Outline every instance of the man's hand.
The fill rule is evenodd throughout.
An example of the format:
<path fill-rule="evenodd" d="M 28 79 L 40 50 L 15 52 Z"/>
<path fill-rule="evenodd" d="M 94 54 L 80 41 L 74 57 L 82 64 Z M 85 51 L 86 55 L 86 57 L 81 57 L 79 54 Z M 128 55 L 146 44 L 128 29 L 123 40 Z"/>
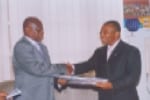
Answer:
<path fill-rule="evenodd" d="M 97 82 L 96 85 L 96 87 L 100 88 L 104 90 L 109 90 L 113 88 L 112 83 L 110 82 Z"/>
<path fill-rule="evenodd" d="M 59 84 L 63 86 L 67 85 L 67 80 L 61 79 L 59 79 L 57 80 L 58 84 Z"/>
<path fill-rule="evenodd" d="M 67 73 L 68 75 L 72 75 L 73 71 L 73 65 L 69 63 L 66 64 L 67 69 Z"/>
<path fill-rule="evenodd" d="M 5 100 L 7 95 L 8 94 L 4 92 L 0 92 L 0 100 Z"/>
<path fill-rule="evenodd" d="M 0 96 L 7 96 L 7 93 L 3 92 L 0 92 Z"/>

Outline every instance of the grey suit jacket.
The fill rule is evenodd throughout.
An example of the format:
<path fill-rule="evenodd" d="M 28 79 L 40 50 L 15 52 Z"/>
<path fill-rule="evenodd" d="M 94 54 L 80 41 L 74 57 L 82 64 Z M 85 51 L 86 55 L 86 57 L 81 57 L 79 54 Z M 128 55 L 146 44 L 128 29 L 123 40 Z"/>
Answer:
<path fill-rule="evenodd" d="M 14 49 L 13 62 L 14 69 L 15 75 L 15 87 L 21 90 L 22 92 L 22 94 L 14 99 L 17 100 L 54 100 L 54 81 L 52 75 L 57 74 L 65 74 L 66 72 L 66 68 L 64 64 L 51 64 L 47 49 L 42 43 L 41 46 L 43 48 L 40 48 L 44 51 L 43 56 L 44 54 L 44 59 L 39 52 L 36 47 L 34 47 L 24 36 L 22 39 L 17 42 Z"/>
<path fill-rule="evenodd" d="M 113 88 L 114 89 L 110 90 L 97 89 L 99 94 L 99 100 L 139 100 L 138 97 L 137 90 L 136 92 L 136 87 L 139 81 L 141 72 L 141 59 L 139 50 L 137 48 L 127 44 L 125 42 L 121 41 L 119 43 L 112 53 L 108 61 L 106 60 L 107 56 L 107 46 L 104 46 L 97 49 L 92 57 L 87 61 L 82 63 L 76 64 L 75 65 L 75 73 L 78 74 L 94 69 L 96 73 L 96 77 L 101 77 L 109 79 L 113 86 Z"/>

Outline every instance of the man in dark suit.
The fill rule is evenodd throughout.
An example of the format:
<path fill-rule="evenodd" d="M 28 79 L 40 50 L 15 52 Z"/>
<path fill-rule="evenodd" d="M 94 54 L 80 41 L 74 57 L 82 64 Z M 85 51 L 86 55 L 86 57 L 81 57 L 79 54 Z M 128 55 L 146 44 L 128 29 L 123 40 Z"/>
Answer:
<path fill-rule="evenodd" d="M 93 56 L 87 61 L 82 63 L 76 64 L 74 64 L 75 68 L 75 74 L 80 74 L 86 72 L 90 70 L 95 70 L 96 74 L 96 77 L 105 78 L 106 78 L 110 81 L 106 82 L 97 82 L 96 86 L 98 90 L 99 96 L 99 100 L 139 100 L 136 88 L 140 78 L 141 68 L 141 61 L 140 54 L 139 50 L 135 47 L 128 44 L 124 42 L 120 39 L 120 35 L 121 29 L 120 24 L 116 21 L 109 21 L 105 23 L 104 23 L 101 29 L 100 34 L 100 38 L 102 42 L 104 45 L 96 50 Z"/>

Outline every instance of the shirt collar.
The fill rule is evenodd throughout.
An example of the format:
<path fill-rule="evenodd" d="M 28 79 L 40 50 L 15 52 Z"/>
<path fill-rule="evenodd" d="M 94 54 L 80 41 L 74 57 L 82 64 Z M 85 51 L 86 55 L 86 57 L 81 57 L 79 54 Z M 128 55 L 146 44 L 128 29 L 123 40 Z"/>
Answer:
<path fill-rule="evenodd" d="M 40 50 L 40 48 L 39 43 L 34 40 L 31 38 L 27 36 L 24 37 L 35 47 L 39 50 Z"/>
<path fill-rule="evenodd" d="M 118 45 L 121 40 L 119 39 L 112 45 L 108 45 L 108 49 L 114 50 L 114 48 Z"/>
<path fill-rule="evenodd" d="M 38 43 L 34 40 L 31 38 L 27 36 L 24 37 L 33 45 L 37 45 Z"/>

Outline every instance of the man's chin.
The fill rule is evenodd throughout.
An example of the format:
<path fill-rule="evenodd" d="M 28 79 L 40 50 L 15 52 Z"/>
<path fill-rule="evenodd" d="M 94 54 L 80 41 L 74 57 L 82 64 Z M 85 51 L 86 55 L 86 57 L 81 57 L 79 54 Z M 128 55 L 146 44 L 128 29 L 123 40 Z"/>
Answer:
<path fill-rule="evenodd" d="M 38 39 L 35 41 L 39 42 L 42 42 L 43 39 Z"/>
<path fill-rule="evenodd" d="M 107 43 L 105 42 L 101 42 L 103 46 L 107 45 Z"/>

